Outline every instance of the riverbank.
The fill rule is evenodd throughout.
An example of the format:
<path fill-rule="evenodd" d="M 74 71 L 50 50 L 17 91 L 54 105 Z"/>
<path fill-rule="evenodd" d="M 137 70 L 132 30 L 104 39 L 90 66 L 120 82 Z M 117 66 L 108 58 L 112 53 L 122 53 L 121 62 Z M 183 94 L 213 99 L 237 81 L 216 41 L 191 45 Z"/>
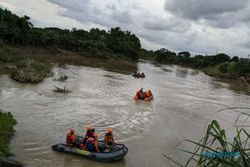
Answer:
<path fill-rule="evenodd" d="M 238 80 L 242 78 L 244 78 L 244 82 L 250 83 L 250 59 L 244 58 L 234 58 L 236 57 L 231 58 L 227 55 L 221 54 L 206 56 L 199 55 L 192 57 L 187 56 L 179 54 L 177 56 L 176 54 L 171 52 L 171 56 L 168 50 L 166 53 L 159 54 L 158 56 L 155 56 L 155 59 L 150 61 L 153 63 L 161 64 L 178 65 L 184 67 L 200 70 L 206 74 L 207 75 L 219 78 L 223 78 L 233 80 Z"/>
<path fill-rule="evenodd" d="M 14 135 L 14 128 L 13 128 L 16 123 L 16 121 L 11 113 L 7 113 L 1 110 L 0 111 L 0 158 L 5 157 L 7 157 L 11 155 L 9 148 L 9 145 L 11 137 Z"/>
<path fill-rule="evenodd" d="M 13 128 L 16 123 L 16 121 L 13 116 L 10 112 L 5 112 L 2 110 L 0 110 L 0 166 L 3 167 L 20 167 L 24 166 L 20 163 L 8 158 L 13 155 L 12 154 L 10 151 L 9 147 L 10 141 L 15 132 L 14 128 Z"/>
<path fill-rule="evenodd" d="M 0 74 L 10 74 L 14 80 L 24 82 L 28 82 L 37 83 L 42 81 L 45 77 L 49 75 L 51 66 L 49 64 L 57 65 L 59 66 L 63 66 L 67 64 L 72 65 L 84 66 L 93 67 L 97 67 L 102 68 L 109 71 L 119 72 L 121 73 L 130 74 L 137 70 L 137 63 L 132 61 L 121 59 L 106 59 L 89 57 L 88 53 L 82 54 L 78 54 L 78 53 L 60 49 L 53 47 L 49 48 L 43 47 L 25 46 L 15 45 L 9 45 L 1 48 L 3 54 L 0 57 Z M 21 72 L 18 68 L 22 63 L 21 67 L 25 67 Z M 31 70 L 27 70 L 26 66 L 33 67 Z M 28 73 L 32 75 L 32 77 L 29 77 Z M 37 62 L 31 60 L 33 60 L 39 61 Z M 42 68 L 44 70 L 38 70 Z M 14 77 L 19 76 L 21 77 Z M 29 59 L 29 61 L 26 60 Z"/>
<path fill-rule="evenodd" d="M 141 58 L 151 61 L 153 63 L 161 64 L 178 65 L 184 67 L 186 67 L 200 70 L 204 72 L 205 74 L 219 78 L 225 78 L 233 80 L 237 80 L 242 77 L 244 77 L 247 82 L 250 83 L 250 59 L 248 58 L 240 58 L 236 56 L 233 57 L 223 53 L 219 53 L 214 55 L 192 55 L 187 51 L 177 53 L 164 48 L 154 51 L 147 51 L 149 52 L 144 51 L 144 55 L 141 56 Z"/>
<path fill-rule="evenodd" d="M 249 81 L 250 83 L 250 71 L 249 67 L 250 65 L 250 61 L 246 60 L 244 61 L 232 62 L 228 62 L 222 63 L 218 65 L 210 67 L 205 68 L 204 67 L 203 72 L 208 75 L 213 76 L 224 78 L 233 79 L 239 79 L 240 77 L 244 77 L 248 83 Z"/>
<path fill-rule="evenodd" d="M 9 145 L 11 137 L 14 135 L 14 128 L 13 128 L 16 123 L 16 121 L 11 113 L 8 113 L 2 111 L 4 110 L 0 110 L 0 158 L 7 157 L 11 155 L 9 148 Z"/>

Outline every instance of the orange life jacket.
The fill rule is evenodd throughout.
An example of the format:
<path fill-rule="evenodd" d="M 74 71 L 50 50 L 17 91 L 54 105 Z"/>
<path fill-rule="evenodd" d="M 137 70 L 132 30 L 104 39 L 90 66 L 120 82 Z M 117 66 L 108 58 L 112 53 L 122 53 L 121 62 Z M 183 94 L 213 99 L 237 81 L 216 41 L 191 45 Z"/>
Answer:
<path fill-rule="evenodd" d="M 68 133 L 66 139 L 66 143 L 69 144 L 73 144 L 75 140 L 75 135 L 70 133 Z"/>
<path fill-rule="evenodd" d="M 99 152 L 99 150 L 96 150 L 97 144 L 97 139 L 93 138 L 94 137 L 89 137 L 86 142 L 86 148 L 90 151 L 95 151 Z"/>
<path fill-rule="evenodd" d="M 145 95 L 147 98 L 151 96 L 151 94 L 148 90 L 146 93 L 145 91 Z"/>
<path fill-rule="evenodd" d="M 113 135 L 110 133 L 106 133 L 104 140 L 106 142 L 113 142 Z"/>
<path fill-rule="evenodd" d="M 136 94 L 137 98 L 142 99 L 144 99 L 144 93 L 143 93 L 140 91 L 139 90 Z"/>

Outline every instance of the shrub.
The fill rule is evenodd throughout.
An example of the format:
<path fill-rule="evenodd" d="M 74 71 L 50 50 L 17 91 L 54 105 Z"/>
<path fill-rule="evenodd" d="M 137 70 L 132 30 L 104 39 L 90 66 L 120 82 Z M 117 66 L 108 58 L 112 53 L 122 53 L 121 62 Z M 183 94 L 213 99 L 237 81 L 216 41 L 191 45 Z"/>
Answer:
<path fill-rule="evenodd" d="M 11 77 L 13 79 L 17 81 L 31 83 L 38 83 L 42 81 L 43 79 L 51 74 L 51 65 L 47 63 L 46 63 L 31 59 L 23 59 L 25 60 L 20 60 L 16 65 L 17 68 L 12 72 Z"/>
<path fill-rule="evenodd" d="M 0 112 L 0 158 L 1 156 L 3 157 L 10 156 L 11 154 L 9 150 L 8 144 L 9 146 L 10 140 L 11 138 L 14 133 L 14 131 L 13 127 L 16 123 L 16 120 L 14 119 L 12 114 L 8 112 L 9 113 L 3 112 L 1 109 Z"/>
<path fill-rule="evenodd" d="M 5 49 L 0 47 L 0 61 L 6 62 L 10 62 L 11 61 L 11 57 L 7 51 Z"/>
<path fill-rule="evenodd" d="M 227 63 L 223 63 L 218 66 L 219 71 L 223 73 L 227 73 L 228 71 L 228 69 L 229 63 L 225 62 Z"/>

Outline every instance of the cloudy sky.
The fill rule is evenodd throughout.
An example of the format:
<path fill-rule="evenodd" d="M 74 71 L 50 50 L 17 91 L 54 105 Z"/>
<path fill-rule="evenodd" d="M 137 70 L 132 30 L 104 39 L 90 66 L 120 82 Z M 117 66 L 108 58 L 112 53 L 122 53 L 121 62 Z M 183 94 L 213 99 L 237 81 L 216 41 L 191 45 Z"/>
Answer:
<path fill-rule="evenodd" d="M 151 49 L 155 50 L 163 47 L 177 52 L 186 50 L 194 54 L 215 54 L 217 51 L 226 53 L 232 56 L 246 57 L 250 52 L 250 0 L 152 0 L 154 1 L 146 0 L 0 0 L 0 7 L 7 8 L 20 16 L 27 15 L 31 17 L 34 26 L 41 27 L 49 27 L 56 26 L 62 28 L 80 28 L 88 30 L 93 27 L 97 27 L 108 30 L 111 27 L 119 26 L 124 30 L 128 30 L 137 35 L 140 39 L 143 47 L 147 49 Z"/>

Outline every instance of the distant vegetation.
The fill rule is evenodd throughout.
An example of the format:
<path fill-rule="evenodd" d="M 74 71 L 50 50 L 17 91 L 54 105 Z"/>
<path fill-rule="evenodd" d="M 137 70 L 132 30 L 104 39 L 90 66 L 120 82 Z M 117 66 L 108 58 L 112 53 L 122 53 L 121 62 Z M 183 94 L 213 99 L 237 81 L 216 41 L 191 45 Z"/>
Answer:
<path fill-rule="evenodd" d="M 44 47 L 52 46 L 71 51 L 88 56 L 96 57 L 101 58 L 114 58 L 125 59 L 138 60 L 139 54 L 141 47 L 140 40 L 133 34 L 128 31 L 123 31 L 118 27 L 112 28 L 108 31 L 97 29 L 99 28 L 94 28 L 89 31 L 73 28 L 72 30 L 55 28 L 37 28 L 32 25 L 28 16 L 20 17 L 7 10 L 0 9 L 0 38 L 4 43 L 9 44 L 29 45 L 33 46 Z"/>
<path fill-rule="evenodd" d="M 201 55 L 196 55 L 192 56 L 189 52 L 185 51 L 178 53 L 168 50 L 164 48 L 154 51 L 141 48 L 140 39 L 129 31 L 123 31 L 118 27 L 112 28 L 108 31 L 93 28 L 88 31 L 74 28 L 71 30 L 52 27 L 46 28 L 38 28 L 33 26 L 28 16 L 20 17 L 7 10 L 0 9 L 0 64 L 17 61 L 11 53 L 12 49 L 8 50 L 5 46 L 17 46 L 30 47 L 28 46 L 43 48 L 52 53 L 52 57 L 63 50 L 72 52 L 85 57 L 106 59 L 131 60 L 137 62 L 138 58 L 147 59 L 159 63 L 174 64 L 203 70 L 206 74 L 216 76 L 231 78 L 237 78 L 241 76 L 245 77 L 250 82 L 250 60 L 237 57 L 230 58 L 228 55 L 222 53 L 214 55 L 209 55 L 205 56 Z M 38 82 L 43 79 L 48 71 L 46 70 L 39 74 L 35 75 L 33 69 L 30 69 L 26 68 L 19 68 L 12 74 L 12 78 L 19 81 Z M 66 59 L 64 56 L 64 60 L 71 61 L 71 59 Z"/>
<path fill-rule="evenodd" d="M 14 133 L 14 131 L 13 127 L 16 123 L 15 119 L 14 119 L 12 114 L 8 112 L 9 113 L 3 112 L 1 109 L 0 111 L 0 159 L 4 157 L 10 156 L 11 155 L 8 144 L 9 146 L 10 140 L 11 138 Z"/>
<path fill-rule="evenodd" d="M 11 78 L 17 81 L 22 82 L 37 83 L 41 82 L 44 78 L 50 75 L 51 71 L 51 65 L 47 63 L 44 62 L 40 62 L 36 60 L 30 59 L 25 59 L 23 60 L 19 60 L 21 61 L 17 62 L 16 67 L 12 73 L 11 76 Z"/>
<path fill-rule="evenodd" d="M 159 63 L 174 64 L 180 65 L 197 69 L 202 69 L 206 74 L 214 76 L 218 76 L 228 78 L 238 78 L 242 76 L 248 78 L 250 78 L 250 59 L 239 58 L 236 56 L 231 58 L 227 55 L 222 53 L 215 55 L 210 55 L 206 56 L 200 55 L 195 55 L 193 58 L 189 52 L 181 52 L 177 54 L 176 53 L 163 48 L 154 52 L 155 55 L 154 60 Z"/>

